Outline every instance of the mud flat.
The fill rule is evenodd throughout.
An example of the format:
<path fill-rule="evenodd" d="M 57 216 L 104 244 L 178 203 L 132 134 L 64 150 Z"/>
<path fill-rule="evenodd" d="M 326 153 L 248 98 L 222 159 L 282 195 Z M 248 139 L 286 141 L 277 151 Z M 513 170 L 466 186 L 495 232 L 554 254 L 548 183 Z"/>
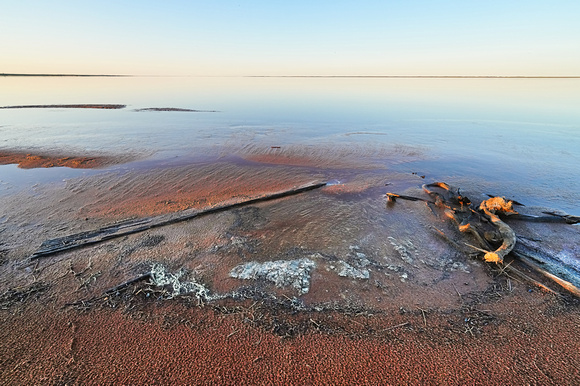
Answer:
<path fill-rule="evenodd" d="M 86 156 L 65 155 L 48 152 L 37 153 L 14 150 L 0 150 L 0 165 L 17 164 L 19 168 L 26 169 L 41 168 L 64 167 L 84 169 L 101 168 L 108 166 L 128 162 L 136 157 L 130 155 L 116 156 L 106 156 L 102 155 Z"/>
<path fill-rule="evenodd" d="M 0 106 L 0 109 L 104 109 L 108 110 L 115 109 L 123 109 L 127 107 L 127 105 L 121 104 L 52 104 L 48 105 L 24 105 L 4 106 Z M 136 112 L 148 111 L 161 112 L 218 112 L 214 110 L 198 110 L 186 108 L 166 107 L 150 107 L 148 108 L 143 108 L 135 109 Z"/>
<path fill-rule="evenodd" d="M 388 190 L 417 197 L 423 179 L 412 173 L 397 173 L 387 168 L 363 167 L 366 162 L 349 162 L 340 151 L 340 163 L 319 156 L 268 149 L 266 158 L 253 154 L 214 162 L 109 171 L 0 198 L 4 212 L 0 220 L 0 318 L 4 327 L 0 333 L 0 375 L 10 383 L 145 383 L 404 384 L 497 384 L 501 383 L 578 384 L 579 370 L 580 303 L 565 293 L 555 294 L 508 274 L 501 267 L 461 253 L 433 230 L 434 226 L 453 237 L 456 226 L 435 215 L 428 206 L 404 201 L 389 209 L 384 195 Z M 216 206 L 230 199 L 242 200 L 303 185 L 314 180 L 330 182 L 327 186 L 271 201 L 258 202 L 110 240 L 87 247 L 30 260 L 43 241 L 148 217 Z M 580 238 L 575 224 L 514 224 L 516 234 L 543 240 L 547 248 L 574 255 Z M 482 198 L 468 191 L 472 199 Z"/>
<path fill-rule="evenodd" d="M 51 108 L 55 108 L 78 109 L 122 109 L 126 107 L 126 105 L 118 104 L 57 104 L 55 105 L 26 105 L 4 106 L 0 106 L 0 109 L 28 109 Z"/>

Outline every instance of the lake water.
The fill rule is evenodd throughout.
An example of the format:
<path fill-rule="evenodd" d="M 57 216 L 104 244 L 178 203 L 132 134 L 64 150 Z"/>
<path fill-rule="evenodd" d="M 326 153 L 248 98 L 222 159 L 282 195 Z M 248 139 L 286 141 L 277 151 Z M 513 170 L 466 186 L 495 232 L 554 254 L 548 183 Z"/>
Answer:
<path fill-rule="evenodd" d="M 485 189 L 484 193 L 504 195 L 530 205 L 540 205 L 580 216 L 580 79 L 503 79 L 313 78 L 213 78 L 124 77 L 116 78 L 47 77 L 0 77 L 0 106 L 74 104 L 126 104 L 126 108 L 119 110 L 67 109 L 0 109 L 0 150 L 15 149 L 80 153 L 103 152 L 115 154 L 138 154 L 142 158 L 130 167 L 146 167 L 161 163 L 195 162 L 261 148 L 290 147 L 322 156 L 351 148 L 354 156 L 364 156 L 367 151 L 373 154 L 373 161 L 395 171 L 425 175 L 428 181 L 441 180 L 473 189 Z M 74 170 L 63 168 L 24 170 L 12 165 L 0 166 L 0 192 L 12 192 L 40 183 L 60 180 L 98 171 Z M 152 107 L 170 107 L 203 110 L 207 112 L 170 112 L 134 111 Z M 402 162 L 397 162 L 397 152 L 388 149 L 401 151 Z"/>

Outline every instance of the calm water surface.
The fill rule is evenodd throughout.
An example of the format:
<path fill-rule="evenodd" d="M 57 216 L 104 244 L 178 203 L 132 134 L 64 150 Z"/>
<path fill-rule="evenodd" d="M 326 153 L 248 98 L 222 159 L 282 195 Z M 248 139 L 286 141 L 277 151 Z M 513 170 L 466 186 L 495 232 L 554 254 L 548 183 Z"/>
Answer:
<path fill-rule="evenodd" d="M 392 165 L 392 158 L 384 160 L 385 167 L 403 172 L 417 172 L 432 180 L 442 180 L 472 189 L 485 189 L 485 193 L 505 195 L 531 205 L 540 205 L 580 215 L 580 79 L 404 79 L 370 78 L 23 78 L 0 77 L 0 106 L 71 104 L 125 104 L 128 108 L 117 110 L 62 109 L 0 109 L 0 150 L 15 149 L 85 152 L 132 153 L 146 155 L 149 163 L 164 162 L 181 157 L 210 157 L 246 148 L 295 145 L 315 149 L 352 148 L 364 153 L 364 149 L 403 147 L 421 155 L 408 162 Z M 0 166 L 0 191 L 12 192 L 20 188 L 97 172 L 61 168 L 37 170 L 22 170 L 12 165 Z M 138 112 L 134 110 L 152 107 L 177 107 L 216 112 Z"/>

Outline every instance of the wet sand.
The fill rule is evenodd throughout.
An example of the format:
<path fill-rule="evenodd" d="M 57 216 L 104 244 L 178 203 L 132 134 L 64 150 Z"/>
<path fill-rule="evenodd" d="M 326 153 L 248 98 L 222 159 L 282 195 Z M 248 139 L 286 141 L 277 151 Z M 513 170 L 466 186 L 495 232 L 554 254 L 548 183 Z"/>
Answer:
<path fill-rule="evenodd" d="M 553 295 L 507 275 L 493 265 L 459 254 L 430 228 L 433 224 L 451 234 L 453 228 L 423 205 L 404 203 L 389 209 L 383 196 L 387 190 L 419 196 L 422 179 L 416 175 L 397 173 L 387 168 L 364 168 L 364 162 L 347 162 L 343 156 L 318 163 L 316 154 L 309 159 L 271 148 L 263 159 L 252 153 L 239 159 L 107 172 L 0 198 L 5 211 L 0 224 L 0 299 L 1 309 L 0 370 L 6 383 L 91 384 L 115 383 L 228 384 L 442 384 L 577 384 L 580 379 L 580 304 L 573 297 Z M 316 191 L 215 214 L 32 261 L 28 259 L 43 240 L 95 229 L 118 221 L 211 206 L 229 199 L 255 196 L 317 180 L 329 181 L 339 176 L 339 181 Z M 245 263 L 310 260 L 315 267 L 301 280 L 309 285 L 305 293 L 290 285 L 279 285 L 264 277 L 249 281 L 230 276 L 233 269 Z M 149 271 L 152 264 L 160 264 L 183 283 L 200 284 L 211 296 L 175 295 L 170 288 L 157 286 L 148 279 L 122 287 L 116 286 Z M 576 248 L 579 230 L 572 226 L 518 224 L 517 233 L 528 235 L 547 231 L 551 244 L 563 250 Z"/>

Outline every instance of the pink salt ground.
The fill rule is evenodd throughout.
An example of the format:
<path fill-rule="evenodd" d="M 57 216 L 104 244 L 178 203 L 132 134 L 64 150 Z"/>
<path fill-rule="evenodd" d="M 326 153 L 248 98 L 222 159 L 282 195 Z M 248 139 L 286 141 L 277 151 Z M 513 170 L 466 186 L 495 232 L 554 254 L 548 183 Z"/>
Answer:
<path fill-rule="evenodd" d="M 54 310 L 35 305 L 15 314 L 3 311 L 0 335 L 0 377 L 6 385 L 33 384 L 295 384 L 316 385 L 339 384 L 455 384 L 533 384 L 576 385 L 580 379 L 578 345 L 580 334 L 578 313 L 545 314 L 555 301 L 538 292 L 530 297 L 526 291 L 519 291 L 496 305 L 504 310 L 505 319 L 476 336 L 451 328 L 447 316 L 428 313 L 424 320 L 420 314 L 364 317 L 329 315 L 336 330 L 342 325 L 343 332 L 330 333 L 311 331 L 289 338 L 282 338 L 265 329 L 245 322 L 240 314 L 221 314 L 208 307 L 200 309 L 178 305 L 150 306 L 142 313 L 124 313 L 120 310 L 102 309 L 85 312 Z M 310 315 L 313 323 L 322 323 L 320 316 Z M 385 332 L 369 334 L 370 329 Z"/>

